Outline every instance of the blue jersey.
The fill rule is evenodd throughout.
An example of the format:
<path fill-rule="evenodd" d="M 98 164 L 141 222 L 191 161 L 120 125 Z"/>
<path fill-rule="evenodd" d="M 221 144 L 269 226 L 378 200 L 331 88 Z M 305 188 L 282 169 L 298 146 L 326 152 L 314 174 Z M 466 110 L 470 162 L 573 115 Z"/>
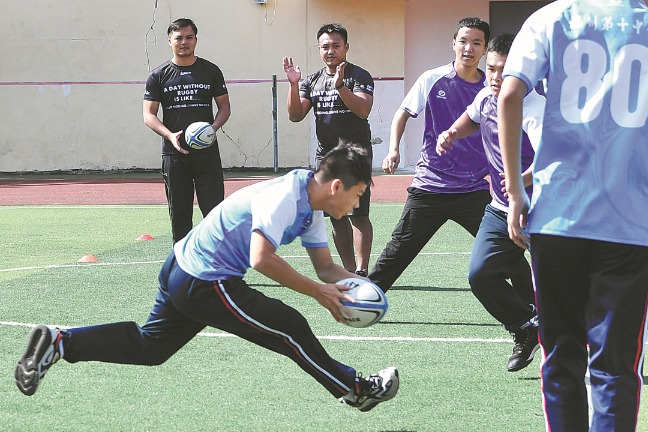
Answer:
<path fill-rule="evenodd" d="M 184 238 L 173 245 L 178 265 L 188 274 L 202 280 L 217 280 L 243 276 L 250 267 L 250 245 L 252 232 L 258 229 L 277 249 L 280 245 L 290 243 L 299 236 L 304 247 L 313 248 L 328 247 L 328 239 L 322 210 L 312 210 L 307 192 L 307 185 L 314 173 L 309 170 L 297 169 L 281 177 L 258 183 L 235 192 L 216 207 Z"/>
<path fill-rule="evenodd" d="M 402 103 L 400 108 L 415 118 L 425 109 L 425 128 L 420 156 L 417 164 L 412 186 L 432 193 L 466 193 L 481 190 L 488 190 L 489 186 L 485 178 L 487 174 L 487 163 L 480 137 L 477 133 L 465 138 L 456 140 L 452 151 L 442 157 L 436 153 L 437 136 L 449 128 L 456 119 L 462 115 L 467 105 L 471 103 L 479 91 L 484 88 L 484 79 L 475 83 L 467 82 L 458 76 L 452 63 L 424 72 L 409 91 Z"/>
<path fill-rule="evenodd" d="M 540 79 L 547 78 L 547 104 L 541 141 L 536 154 L 534 169 L 534 187 L 528 226 L 529 232 L 648 246 L 648 124 L 648 8 L 643 0 L 558 0 L 535 13 L 526 21 L 514 42 L 506 62 L 504 75 L 517 77 L 525 82 L 530 91 Z"/>
<path fill-rule="evenodd" d="M 466 113 L 473 122 L 479 124 L 482 140 L 488 163 L 489 172 L 493 186 L 492 191 L 493 198 L 491 205 L 499 210 L 508 212 L 508 201 L 501 189 L 500 183 L 501 179 L 500 174 L 504 172 L 501 150 L 499 144 L 498 129 L 497 98 L 488 87 L 480 91 L 471 105 L 467 107 Z M 521 162 L 523 172 L 533 164 L 534 151 L 538 146 L 542 129 L 542 122 L 545 105 L 545 99 L 534 90 L 525 97 L 523 104 Z M 530 185 L 526 190 L 529 197 L 531 197 L 532 188 Z"/>

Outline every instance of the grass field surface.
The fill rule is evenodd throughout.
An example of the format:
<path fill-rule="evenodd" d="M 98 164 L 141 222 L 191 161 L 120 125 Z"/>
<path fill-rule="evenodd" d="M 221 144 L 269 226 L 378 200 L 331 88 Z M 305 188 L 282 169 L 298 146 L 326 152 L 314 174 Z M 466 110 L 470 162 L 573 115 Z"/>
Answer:
<path fill-rule="evenodd" d="M 209 327 L 162 366 L 152 367 L 61 361 L 52 367 L 34 397 L 23 396 L 15 387 L 13 373 L 32 325 L 80 326 L 118 321 L 144 322 L 154 301 L 158 271 L 171 248 L 171 239 L 166 206 L 0 206 L 4 245 L 0 268 L 0 431 L 454 431 L 463 432 L 544 431 L 538 358 L 521 372 L 508 373 L 505 366 L 512 349 L 512 339 L 471 294 L 467 280 L 467 267 L 473 238 L 455 224 L 446 224 L 387 294 L 391 307 L 382 322 L 368 329 L 355 329 L 336 323 L 316 301 L 281 286 L 251 270 L 245 279 L 256 288 L 301 310 L 331 356 L 367 374 L 392 365 L 399 367 L 402 385 L 397 396 L 366 414 L 340 404 L 290 360 L 218 330 Z M 400 214 L 402 204 L 372 204 L 372 217 L 375 229 L 374 254 L 379 254 Z M 300 271 L 314 277 L 310 262 L 298 243 L 280 248 L 279 254 Z M 638 431 L 648 431 L 645 399 Z M 96 255 L 98 263 L 76 263 L 84 255 Z M 136 241 L 141 234 L 151 234 L 153 241 Z"/>

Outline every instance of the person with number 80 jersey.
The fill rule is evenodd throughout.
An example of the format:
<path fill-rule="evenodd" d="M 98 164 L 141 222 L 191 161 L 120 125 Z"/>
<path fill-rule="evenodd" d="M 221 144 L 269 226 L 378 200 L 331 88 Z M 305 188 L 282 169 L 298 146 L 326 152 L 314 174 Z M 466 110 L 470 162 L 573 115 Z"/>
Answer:
<path fill-rule="evenodd" d="M 540 340 L 546 359 L 542 368 L 542 386 L 547 429 L 551 431 L 631 431 L 636 429 L 643 381 L 642 372 L 646 338 L 646 318 L 648 295 L 648 115 L 648 7 L 644 0 L 559 0 L 539 10 L 528 19 L 515 40 L 507 60 L 499 102 L 500 135 L 509 199 L 508 231 L 512 239 L 522 248 L 530 241 L 533 272 L 536 285 Z M 520 175 L 520 122 L 523 97 L 544 77 L 547 85 L 544 127 L 534 163 L 532 202 L 527 201 Z M 584 379 L 589 366 L 593 414 L 589 425 L 587 392 Z M 522 230 L 526 225 L 530 238 Z"/>

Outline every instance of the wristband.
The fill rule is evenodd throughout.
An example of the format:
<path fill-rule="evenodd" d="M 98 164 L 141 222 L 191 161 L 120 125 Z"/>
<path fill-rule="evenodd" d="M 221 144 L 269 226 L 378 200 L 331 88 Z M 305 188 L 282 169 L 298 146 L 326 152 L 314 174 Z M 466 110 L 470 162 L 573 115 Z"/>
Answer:
<path fill-rule="evenodd" d="M 338 90 L 344 86 L 344 82 L 343 81 L 340 85 L 335 87 L 336 90 Z"/>

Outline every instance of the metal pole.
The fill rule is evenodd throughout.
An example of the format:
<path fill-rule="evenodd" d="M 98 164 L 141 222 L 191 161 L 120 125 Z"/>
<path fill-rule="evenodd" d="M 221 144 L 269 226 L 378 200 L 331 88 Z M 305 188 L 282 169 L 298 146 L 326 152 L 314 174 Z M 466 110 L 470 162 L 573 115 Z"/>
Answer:
<path fill-rule="evenodd" d="M 278 171 L 278 149 L 277 126 L 277 76 L 273 75 L 272 81 L 273 111 L 273 131 L 274 153 L 274 172 L 277 173 Z"/>

